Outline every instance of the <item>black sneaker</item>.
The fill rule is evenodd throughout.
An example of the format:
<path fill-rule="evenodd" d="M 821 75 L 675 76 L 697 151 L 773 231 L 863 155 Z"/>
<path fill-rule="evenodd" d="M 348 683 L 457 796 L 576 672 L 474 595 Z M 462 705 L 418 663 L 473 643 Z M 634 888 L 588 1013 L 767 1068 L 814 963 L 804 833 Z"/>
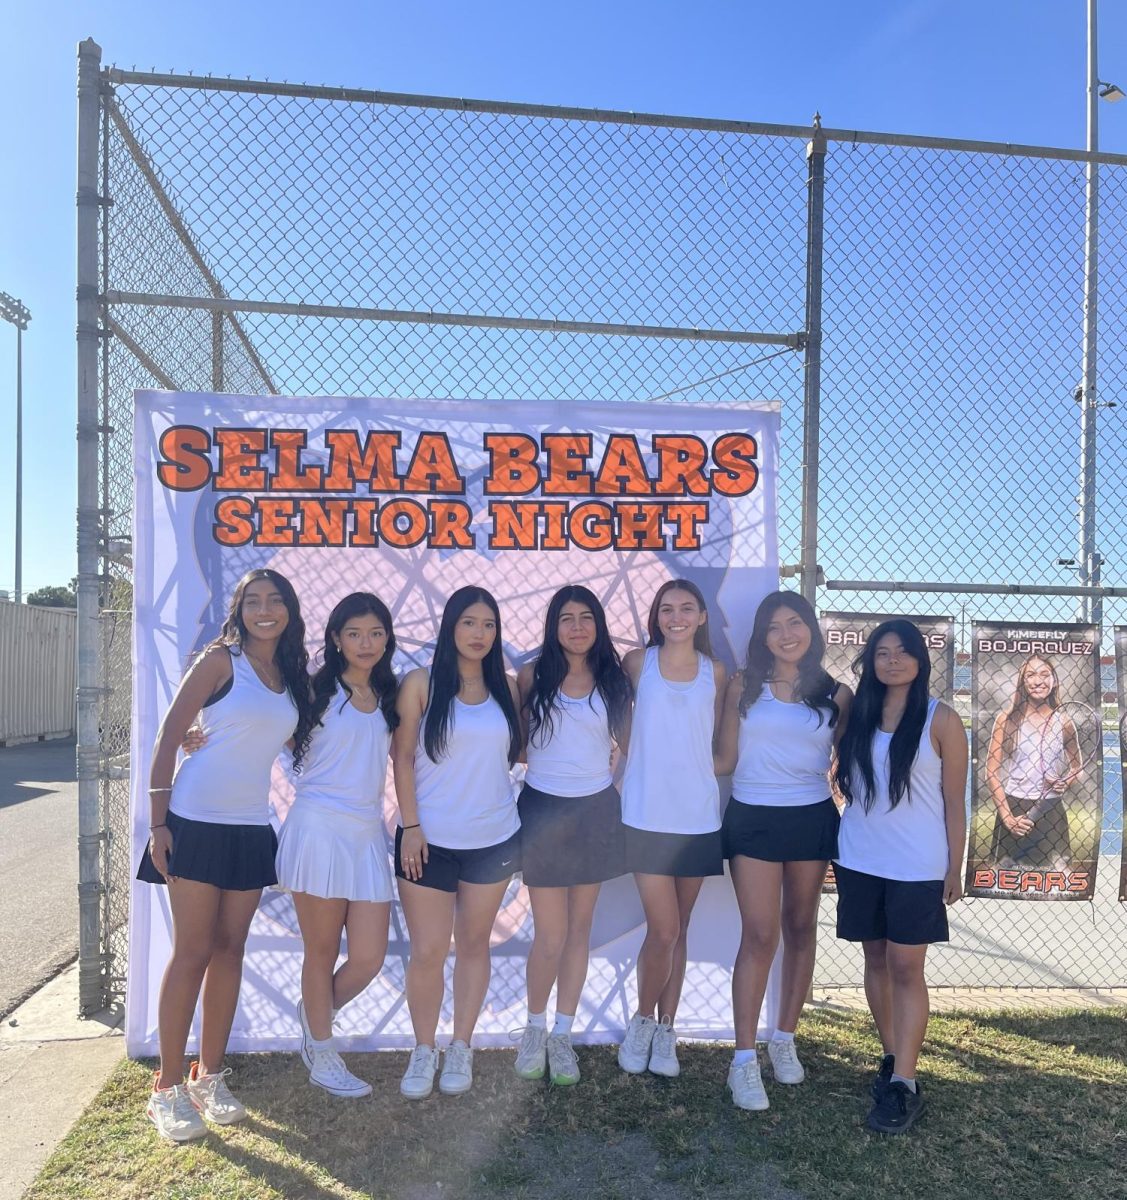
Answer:
<path fill-rule="evenodd" d="M 889 1084 L 894 1070 L 895 1059 L 893 1054 L 885 1054 L 882 1058 L 877 1072 L 871 1084 L 870 1092 L 874 1102 L 879 1101 L 880 1095 Z"/>
<path fill-rule="evenodd" d="M 886 1086 L 867 1117 L 866 1126 L 873 1131 L 886 1134 L 900 1134 L 906 1132 L 926 1108 L 919 1082 L 914 1093 L 903 1082 L 895 1081 Z"/>

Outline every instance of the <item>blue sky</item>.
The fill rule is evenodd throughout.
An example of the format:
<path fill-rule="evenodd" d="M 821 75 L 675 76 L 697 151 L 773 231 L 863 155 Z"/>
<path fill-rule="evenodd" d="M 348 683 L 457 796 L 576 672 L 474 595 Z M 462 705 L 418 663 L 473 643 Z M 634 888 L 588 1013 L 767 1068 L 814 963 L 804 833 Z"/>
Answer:
<path fill-rule="evenodd" d="M 803 124 L 818 108 L 828 126 L 1079 147 L 1084 139 L 1085 2 L 1076 0 L 810 0 L 804 5 L 773 2 L 622 3 L 577 1 L 565 6 L 486 2 L 346 3 L 199 3 L 172 8 L 121 0 L 117 3 L 20 5 L 7 14 L 9 116 L 0 129 L 0 289 L 20 297 L 34 313 L 24 353 L 24 590 L 66 581 L 74 571 L 74 90 L 76 42 L 91 35 L 102 45 L 106 63 L 414 92 Z M 13 586 L 15 334 L 11 327 L 0 327 L 0 589 Z M 1104 0 L 1100 12 L 1101 76 L 1127 85 L 1127 3 Z M 1101 148 L 1127 153 L 1127 107 L 1101 104 Z"/>

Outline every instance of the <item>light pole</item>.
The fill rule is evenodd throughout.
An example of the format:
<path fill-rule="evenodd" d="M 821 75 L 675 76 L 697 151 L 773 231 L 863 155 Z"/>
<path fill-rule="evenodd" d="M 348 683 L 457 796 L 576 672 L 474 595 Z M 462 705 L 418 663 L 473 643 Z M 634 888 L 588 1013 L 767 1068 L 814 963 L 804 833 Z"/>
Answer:
<path fill-rule="evenodd" d="M 1081 406 L 1080 467 L 1079 576 L 1083 586 L 1099 586 L 1103 559 L 1096 547 L 1097 411 L 1097 353 L 1099 166 L 1090 159 L 1086 165 L 1083 355 L 1082 381 L 1075 394 Z M 1098 151 L 1098 103 L 1101 98 L 1114 102 L 1124 98 L 1124 92 L 1116 85 L 1099 80 L 1097 56 L 1097 0 L 1088 0 L 1087 79 L 1087 150 L 1091 155 Z M 1102 602 L 1099 597 L 1083 596 L 1080 607 L 1081 620 L 1102 625 Z"/>
<path fill-rule="evenodd" d="M 6 293 L 0 292 L 0 318 L 16 326 L 17 335 L 16 435 L 15 506 L 15 603 L 20 603 L 22 599 L 22 335 L 31 319 L 30 311 L 18 300 Z"/>

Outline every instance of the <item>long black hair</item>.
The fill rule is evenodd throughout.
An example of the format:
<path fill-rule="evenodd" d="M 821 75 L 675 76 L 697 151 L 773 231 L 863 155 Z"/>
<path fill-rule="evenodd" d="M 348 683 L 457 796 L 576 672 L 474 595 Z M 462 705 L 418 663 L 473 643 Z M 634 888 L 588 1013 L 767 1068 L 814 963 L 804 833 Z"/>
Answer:
<path fill-rule="evenodd" d="M 682 590 L 693 596 L 702 613 L 707 614 L 707 604 L 703 594 L 698 586 L 690 580 L 677 578 L 667 581 L 660 586 L 652 602 L 647 621 L 648 647 L 664 645 L 665 638 L 660 629 L 658 617 L 662 600 L 670 590 Z M 694 648 L 700 653 L 711 659 L 715 658 L 711 646 L 708 621 L 706 620 L 695 630 L 693 642 Z"/>
<path fill-rule="evenodd" d="M 335 642 L 346 624 L 356 617 L 370 615 L 378 620 L 387 634 L 384 652 L 370 670 L 369 682 L 389 730 L 394 730 L 399 721 L 396 705 L 398 681 L 391 666 L 396 646 L 391 614 L 385 603 L 372 593 L 354 592 L 345 597 L 334 607 L 327 620 L 321 654 L 323 661 L 311 680 L 312 699 L 309 711 L 302 716 L 294 735 L 293 765 L 295 773 L 300 771 L 302 760 L 307 750 L 315 727 L 322 724 L 322 719 L 338 686 L 346 693 L 341 707 L 349 702 L 352 691 L 344 677 L 347 661 Z"/>
<path fill-rule="evenodd" d="M 290 697 L 297 709 L 300 721 L 308 711 L 310 703 L 308 665 L 308 655 L 305 645 L 306 632 L 298 598 L 292 585 L 285 576 L 272 569 L 262 568 L 248 571 L 237 584 L 220 634 L 205 649 L 221 646 L 236 654 L 243 654 L 246 640 L 250 637 L 242 616 L 244 594 L 249 585 L 260 580 L 268 580 L 280 593 L 288 615 L 287 624 L 276 644 L 274 655 Z"/>
<path fill-rule="evenodd" d="M 468 607 L 482 602 L 491 609 L 496 623 L 496 636 L 482 663 L 483 680 L 489 693 L 504 713 L 510 729 L 509 764 L 513 765 L 520 753 L 520 726 L 504 666 L 501 619 L 497 601 L 486 589 L 467 585 L 455 591 L 447 601 L 443 611 L 429 676 L 427 709 L 424 724 L 424 750 L 435 763 L 446 752 L 454 705 L 460 686 L 457 651 L 454 634 L 457 622 Z"/>
<path fill-rule="evenodd" d="M 610 637 L 604 609 L 595 595 L 583 585 L 567 585 L 554 593 L 547 611 L 542 645 L 533 667 L 532 688 L 525 703 L 529 721 L 529 741 L 543 731 L 545 742 L 552 736 L 555 716 L 561 713 L 560 691 L 569 669 L 568 659 L 559 641 L 559 622 L 563 607 L 570 602 L 581 604 L 592 612 L 595 624 L 595 641 L 585 658 L 594 678 L 595 687 L 605 704 L 610 735 L 618 741 L 622 736 L 628 719 L 633 690 Z"/>
<path fill-rule="evenodd" d="M 794 697 L 816 712 L 821 727 L 824 711 L 828 716 L 829 726 L 833 728 L 839 715 L 838 706 L 833 697 L 837 684 L 822 665 L 825 649 L 825 643 L 813 608 L 805 598 L 795 592 L 777 591 L 765 597 L 757 609 L 748 643 L 743 675 L 743 687 L 739 703 L 739 713 L 742 718 L 760 697 L 765 683 L 771 676 L 774 666 L 774 658 L 767 646 L 767 635 L 772 620 L 780 608 L 790 608 L 800 617 L 810 633 L 810 646 L 798 663 L 798 683 Z"/>
<path fill-rule="evenodd" d="M 917 755 L 928 711 L 931 662 L 922 634 L 910 620 L 896 617 L 879 625 L 871 634 L 862 652 L 854 662 L 854 670 L 860 669 L 860 677 L 845 732 L 838 749 L 836 781 L 848 804 L 856 800 L 855 785 L 860 780 L 860 797 L 867 813 L 875 801 L 875 782 L 872 753 L 873 738 L 880 725 L 887 687 L 875 675 L 875 656 L 879 641 L 888 634 L 898 636 L 905 650 L 917 663 L 919 671 L 909 687 L 905 710 L 892 737 L 889 752 L 889 802 L 892 809 L 906 796 L 910 800 L 910 772 Z"/>

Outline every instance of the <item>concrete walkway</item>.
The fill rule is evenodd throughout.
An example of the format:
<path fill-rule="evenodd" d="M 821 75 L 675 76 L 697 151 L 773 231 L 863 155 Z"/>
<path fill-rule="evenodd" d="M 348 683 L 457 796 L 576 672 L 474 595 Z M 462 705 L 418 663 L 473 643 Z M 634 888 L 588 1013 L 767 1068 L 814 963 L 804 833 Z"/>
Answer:
<path fill-rule="evenodd" d="M 52 1152 L 103 1085 L 110 1072 L 125 1053 L 120 1009 L 85 1020 L 78 1019 L 78 970 L 76 964 L 60 973 L 0 1023 L 0 1168 L 0 1200 L 19 1200 Z"/>

